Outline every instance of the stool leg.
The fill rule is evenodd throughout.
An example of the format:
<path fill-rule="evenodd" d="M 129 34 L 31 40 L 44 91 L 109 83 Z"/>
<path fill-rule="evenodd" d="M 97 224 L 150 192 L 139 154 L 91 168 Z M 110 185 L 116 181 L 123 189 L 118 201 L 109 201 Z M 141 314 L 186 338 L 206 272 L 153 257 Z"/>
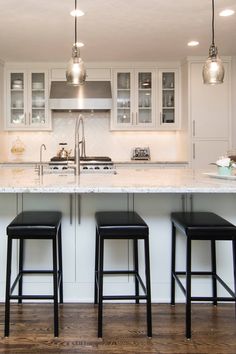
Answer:
<path fill-rule="evenodd" d="M 236 241 L 235 238 L 232 242 L 233 256 L 233 263 L 234 279 L 234 287 L 235 297 L 236 295 Z M 236 315 L 236 300 L 235 302 L 235 317 Z"/>
<path fill-rule="evenodd" d="M 94 304 L 97 304 L 98 302 L 98 282 L 97 284 L 98 278 L 98 264 L 99 260 L 98 256 L 99 252 L 99 237 L 97 228 L 96 229 L 95 249 L 95 266 L 94 283 Z"/>
<path fill-rule="evenodd" d="M 99 262 L 98 281 L 98 337 L 100 338 L 102 337 L 103 317 L 103 280 L 104 254 L 104 238 L 100 236 L 99 237 Z"/>
<path fill-rule="evenodd" d="M 19 272 L 21 275 L 19 279 L 18 291 L 18 295 L 21 296 L 22 296 L 23 284 L 23 273 L 22 275 L 23 268 L 24 250 L 24 239 L 20 239 L 19 250 Z M 22 299 L 18 299 L 18 302 L 19 304 L 22 303 Z"/>
<path fill-rule="evenodd" d="M 58 231 L 58 252 L 59 270 L 60 281 L 59 290 L 60 302 L 62 305 L 63 301 L 63 274 L 62 257 L 62 247 L 61 230 L 61 224 L 60 227 Z"/>
<path fill-rule="evenodd" d="M 187 235 L 187 239 L 186 258 L 186 336 L 189 340 L 191 337 L 191 240 Z"/>
<path fill-rule="evenodd" d="M 10 301 L 11 281 L 11 273 L 12 253 L 12 238 L 10 237 L 8 237 L 7 254 L 7 258 L 6 277 L 6 285 L 5 304 L 5 327 L 4 334 L 7 338 L 9 335 L 10 315 Z"/>
<path fill-rule="evenodd" d="M 134 264 L 134 268 L 136 275 L 139 273 L 138 260 L 138 241 L 139 240 L 135 239 L 133 241 L 133 250 Z M 135 275 L 135 294 L 138 298 L 139 294 L 139 283 L 137 278 Z M 135 302 L 137 303 L 135 304 L 139 304 L 139 299 L 137 298 Z"/>
<path fill-rule="evenodd" d="M 214 299 L 213 300 L 213 305 L 217 306 L 217 289 L 216 272 L 216 249 L 215 240 L 211 240 L 211 259 L 212 277 L 212 294 Z"/>
<path fill-rule="evenodd" d="M 54 303 L 54 336 L 57 337 L 58 337 L 59 333 L 58 326 L 58 276 L 57 257 L 57 238 L 55 237 L 54 236 L 52 241 L 53 245 L 53 285 Z"/>
<path fill-rule="evenodd" d="M 145 252 L 145 266 L 146 286 L 147 298 L 146 302 L 147 320 L 147 335 L 148 337 L 152 337 L 152 324 L 151 305 L 151 291 L 150 272 L 150 265 L 149 246 L 149 241 L 148 236 L 144 238 Z"/>
<path fill-rule="evenodd" d="M 176 269 L 175 270 L 176 264 L 176 229 L 174 225 L 174 223 L 172 223 L 172 238 L 171 255 L 171 305 L 175 305 L 175 280 L 174 276 Z"/>

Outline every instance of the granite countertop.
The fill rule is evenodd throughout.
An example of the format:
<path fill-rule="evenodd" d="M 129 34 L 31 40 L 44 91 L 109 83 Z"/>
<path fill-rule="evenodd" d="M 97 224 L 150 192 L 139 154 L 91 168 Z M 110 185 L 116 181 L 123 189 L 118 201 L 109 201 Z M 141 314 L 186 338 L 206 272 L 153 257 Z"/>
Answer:
<path fill-rule="evenodd" d="M 208 170 L 214 174 L 210 176 L 203 173 L 207 171 L 195 170 L 187 168 L 169 168 L 164 169 L 156 168 L 139 167 L 131 170 L 127 168 L 117 168 L 117 173 L 83 173 L 78 176 L 71 175 L 45 174 L 39 177 L 33 168 L 26 167 L 26 168 L 18 166 L 16 168 L 0 166 L 0 192 L 5 193 L 236 193 L 236 176 L 233 176 L 231 180 L 215 178 L 216 169 Z"/>
<path fill-rule="evenodd" d="M 189 161 L 176 161 L 170 160 L 172 161 L 150 160 L 133 160 L 119 161 L 115 161 L 114 159 L 113 163 L 117 165 L 122 164 L 146 164 L 158 164 L 163 165 L 167 164 L 170 165 L 186 164 L 187 166 L 188 162 Z M 14 161 L 0 161 L 0 165 L 32 165 L 39 164 L 39 161 L 24 161 L 16 160 Z M 50 161 L 43 161 L 42 164 L 49 164 Z"/>

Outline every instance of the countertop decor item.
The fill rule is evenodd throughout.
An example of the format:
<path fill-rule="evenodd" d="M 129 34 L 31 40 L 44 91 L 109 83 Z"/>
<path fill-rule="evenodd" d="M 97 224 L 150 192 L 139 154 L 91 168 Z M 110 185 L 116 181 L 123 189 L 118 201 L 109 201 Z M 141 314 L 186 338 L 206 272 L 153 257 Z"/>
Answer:
<path fill-rule="evenodd" d="M 17 139 L 13 142 L 11 150 L 11 153 L 15 155 L 17 160 L 22 156 L 25 150 L 25 146 L 22 141 L 21 141 L 19 137 L 17 137 Z"/>
<path fill-rule="evenodd" d="M 233 172 L 233 168 L 236 167 L 236 165 L 233 160 L 232 160 L 228 157 L 222 157 L 216 161 L 216 163 L 218 170 L 218 174 L 222 176 L 228 176 L 232 175 Z"/>
<path fill-rule="evenodd" d="M 223 83 L 224 77 L 224 67 L 221 60 L 218 55 L 218 50 L 215 44 L 214 33 L 214 0 L 212 0 L 212 41 L 211 45 L 209 49 L 209 56 L 205 63 L 203 68 L 203 72 L 202 72 L 204 84 L 210 84 L 212 85 L 219 84 Z"/>
<path fill-rule="evenodd" d="M 78 20 L 78 16 L 81 16 L 81 12 L 77 12 L 77 0 L 75 0 L 75 12 L 74 10 L 75 16 L 75 41 L 72 47 L 72 57 L 69 62 L 67 67 L 66 74 L 67 83 L 75 86 L 82 85 L 85 83 L 86 77 L 86 71 L 83 60 L 81 59 L 80 54 L 80 48 L 81 44 L 77 42 L 77 34 Z"/>
<path fill-rule="evenodd" d="M 203 174 L 213 178 L 221 179 L 230 180 L 234 180 L 235 182 L 236 178 L 236 175 L 223 175 L 216 173 L 211 172 L 207 172 Z"/>

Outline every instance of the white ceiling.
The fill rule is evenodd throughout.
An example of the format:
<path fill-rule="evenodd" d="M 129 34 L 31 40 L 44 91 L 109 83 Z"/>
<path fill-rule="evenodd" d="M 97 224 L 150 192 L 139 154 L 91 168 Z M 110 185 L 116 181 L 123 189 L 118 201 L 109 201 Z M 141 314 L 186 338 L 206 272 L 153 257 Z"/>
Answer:
<path fill-rule="evenodd" d="M 180 60 L 187 56 L 198 55 L 207 55 L 211 39 L 211 0 L 78 0 L 78 7 L 85 12 L 85 16 L 79 18 L 79 40 L 86 44 L 81 50 L 81 55 L 84 61 L 145 61 Z M 74 7 L 74 0 L 0 0 L 0 59 L 7 61 L 68 61 L 71 54 L 71 48 L 74 41 L 74 20 L 69 13 Z M 225 8 L 230 8 L 236 10 L 236 0 L 215 0 L 216 24 L 216 42 L 220 55 L 236 55 L 236 15 L 226 18 L 218 16 L 219 11 Z M 191 48 L 187 47 L 187 41 L 196 39 L 201 43 L 198 47 Z"/>

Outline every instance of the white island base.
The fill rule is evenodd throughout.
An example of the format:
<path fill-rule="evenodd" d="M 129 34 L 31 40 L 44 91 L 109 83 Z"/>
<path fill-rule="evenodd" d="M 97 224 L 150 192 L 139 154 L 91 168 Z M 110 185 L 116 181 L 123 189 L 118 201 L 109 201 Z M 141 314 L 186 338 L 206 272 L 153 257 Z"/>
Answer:
<path fill-rule="evenodd" d="M 0 255 L 1 259 L 0 278 L 0 300 L 4 302 L 5 284 L 6 244 L 6 227 L 19 211 L 26 210 L 58 210 L 63 213 L 62 230 L 64 282 L 64 302 L 93 302 L 94 282 L 95 215 L 95 211 L 126 210 L 134 210 L 140 214 L 148 224 L 150 231 L 151 288 L 153 302 L 170 302 L 171 233 L 170 212 L 175 211 L 187 210 L 215 212 L 236 225 L 236 195 L 232 193 L 171 193 L 116 193 L 48 193 L 41 190 L 39 194 L 35 188 L 34 192 L 16 193 L 1 193 L 0 198 L 0 218 L 1 238 Z M 110 270 L 114 267 L 121 269 L 132 267 L 132 248 L 128 241 L 106 241 L 105 252 L 105 264 Z M 26 240 L 26 261 L 27 267 L 46 269 L 51 263 L 51 246 L 50 242 L 35 240 Z M 231 242 L 218 242 L 217 251 L 217 265 L 219 274 L 233 289 L 233 275 Z M 195 241 L 193 256 L 193 269 L 199 270 L 210 269 L 210 246 L 208 242 L 200 241 Z M 123 293 L 131 294 L 134 289 L 133 278 L 114 276 L 105 280 L 105 291 L 113 293 Z M 24 282 L 24 293 L 46 293 L 52 291 L 52 284 L 48 277 L 38 276 L 28 276 Z M 211 279 L 200 279 L 195 278 L 193 282 L 193 294 L 209 295 L 211 291 Z M 177 264 L 180 269 L 185 263 L 185 237 L 179 237 L 177 244 Z M 177 286 L 176 302 L 183 302 L 184 298 Z M 18 259 L 13 252 L 13 276 L 16 272 Z M 224 290 L 219 286 L 219 295 L 226 294 Z"/>

